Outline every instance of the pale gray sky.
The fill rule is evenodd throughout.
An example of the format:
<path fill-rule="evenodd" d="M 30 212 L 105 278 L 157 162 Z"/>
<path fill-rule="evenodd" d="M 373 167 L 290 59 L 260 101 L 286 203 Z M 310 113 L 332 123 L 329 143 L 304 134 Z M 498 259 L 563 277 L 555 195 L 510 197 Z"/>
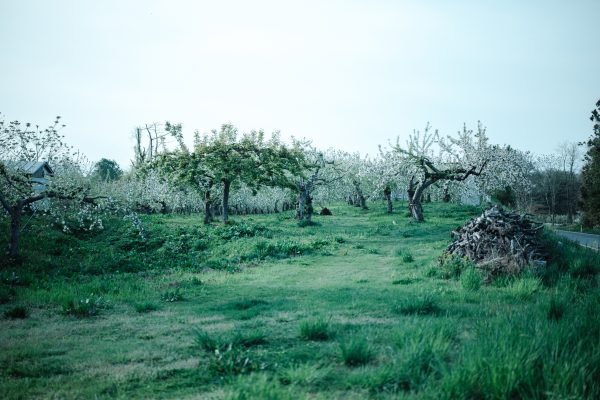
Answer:
<path fill-rule="evenodd" d="M 68 141 L 94 161 L 106 156 L 128 167 L 132 154 L 131 132 L 136 125 L 148 122 L 180 121 L 190 142 L 194 129 L 204 132 L 230 121 L 243 131 L 252 129 L 281 130 L 284 138 L 292 135 L 311 139 L 318 146 L 375 154 L 379 145 L 424 127 L 428 121 L 443 133 L 455 133 L 465 122 L 473 128 L 482 119 L 493 142 L 541 153 L 554 151 L 561 142 L 583 140 L 592 133 L 589 114 L 600 95 L 600 54 L 598 50 L 600 1 L 257 1 L 184 1 L 0 0 L 0 110 L 6 118 L 48 125 L 56 115 L 62 115 Z"/>

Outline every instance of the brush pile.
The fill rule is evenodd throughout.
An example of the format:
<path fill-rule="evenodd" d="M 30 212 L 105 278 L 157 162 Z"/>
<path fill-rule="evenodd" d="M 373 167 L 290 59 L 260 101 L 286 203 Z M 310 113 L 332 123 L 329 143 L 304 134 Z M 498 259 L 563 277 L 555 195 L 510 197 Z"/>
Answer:
<path fill-rule="evenodd" d="M 526 216 L 504 211 L 502 208 L 495 206 L 483 212 L 481 216 L 472 219 L 463 226 L 453 231 L 452 235 L 455 240 L 446 248 L 443 257 L 456 256 L 463 258 L 467 258 L 476 264 L 478 268 L 486 269 L 493 274 L 505 272 L 517 272 L 527 265 L 546 266 L 543 248 L 539 235 L 542 225 L 537 225 Z"/>

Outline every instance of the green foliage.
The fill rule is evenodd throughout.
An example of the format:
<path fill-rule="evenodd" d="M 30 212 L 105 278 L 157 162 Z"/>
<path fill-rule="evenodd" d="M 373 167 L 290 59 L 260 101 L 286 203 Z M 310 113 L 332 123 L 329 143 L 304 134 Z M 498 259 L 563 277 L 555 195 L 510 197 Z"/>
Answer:
<path fill-rule="evenodd" d="M 226 392 L 225 400 L 252 400 L 256 399 L 267 400 L 293 400 L 309 398 L 301 395 L 296 388 L 287 388 L 283 387 L 273 380 L 268 379 L 267 375 L 258 375 L 254 374 L 245 379 L 239 379 L 233 382 L 231 389 Z"/>
<path fill-rule="evenodd" d="M 552 297 L 549 302 L 547 308 L 547 319 L 554 321 L 559 321 L 563 317 L 566 308 L 565 304 L 561 300 L 556 297 Z"/>
<path fill-rule="evenodd" d="M 416 280 L 411 278 L 404 278 L 402 279 L 397 279 L 392 281 L 392 284 L 395 285 L 409 285 L 416 282 Z"/>
<path fill-rule="evenodd" d="M 217 350 L 221 351 L 225 351 L 231 346 L 242 348 L 247 348 L 266 344 L 267 340 L 265 332 L 261 330 L 254 330 L 247 332 L 238 332 L 233 336 L 225 334 L 219 335 L 218 338 L 210 334 L 203 330 L 199 329 L 194 331 L 194 339 L 195 345 L 205 351 L 213 353 Z"/>
<path fill-rule="evenodd" d="M 582 186 L 581 190 L 582 198 L 582 206 L 584 213 L 583 224 L 587 227 L 591 227 L 600 226 L 600 100 L 597 101 L 596 108 L 592 112 L 591 120 L 594 121 L 593 134 L 587 142 L 588 149 L 585 158 L 585 164 L 582 170 Z"/>
<path fill-rule="evenodd" d="M 166 302 L 176 302 L 183 301 L 184 297 L 179 288 L 174 288 L 176 289 L 171 289 L 164 291 L 161 295 L 161 300 L 165 301 Z"/>
<path fill-rule="evenodd" d="M 269 230 L 263 225 L 259 224 L 255 224 L 251 225 L 244 222 L 236 223 L 231 223 L 231 222 L 227 225 L 223 226 L 216 229 L 214 233 L 224 240 L 230 240 L 236 238 L 248 237 L 261 236 L 272 236 L 268 234 Z"/>
<path fill-rule="evenodd" d="M 228 377 L 232 377 L 236 375 L 247 374 L 261 369 L 261 365 L 257 362 L 249 351 L 238 348 L 230 344 L 229 346 L 222 350 L 216 349 L 211 355 L 208 362 L 208 370 L 217 376 Z"/>
<path fill-rule="evenodd" d="M 441 277 L 445 279 L 458 279 L 464 271 L 470 268 L 473 268 L 473 263 L 466 257 L 462 258 L 450 253 L 444 253 L 439 259 L 439 265 L 441 272 Z"/>
<path fill-rule="evenodd" d="M 236 310 L 245 310 L 258 306 L 266 305 L 269 303 L 261 299 L 250 298 L 248 299 L 244 299 L 237 301 L 233 302 L 231 305 L 232 308 Z"/>
<path fill-rule="evenodd" d="M 470 291 L 476 291 L 480 289 L 481 283 L 481 277 L 478 271 L 474 267 L 470 267 L 463 272 L 460 277 L 460 283 L 463 289 Z"/>
<path fill-rule="evenodd" d="M 301 228 L 308 227 L 317 226 L 321 225 L 319 223 L 312 220 L 303 219 L 303 220 L 298 221 L 297 226 Z"/>
<path fill-rule="evenodd" d="M 516 207 L 516 194 L 512 187 L 506 186 L 502 189 L 497 189 L 493 194 L 493 198 L 502 205 L 508 207 Z"/>
<path fill-rule="evenodd" d="M 513 281 L 507 288 L 510 294 L 516 298 L 522 300 L 528 299 L 541 289 L 542 283 L 539 277 L 523 275 L 513 280 Z"/>
<path fill-rule="evenodd" d="M 235 345 L 247 348 L 259 345 L 267 344 L 266 333 L 260 330 L 254 330 L 249 332 L 245 333 L 238 332 L 232 339 L 232 343 Z"/>
<path fill-rule="evenodd" d="M 99 180 L 106 181 L 112 181 L 117 180 L 121 178 L 123 174 L 122 170 L 116 161 L 103 158 L 94 165 L 94 169 L 92 173 L 92 177 Z"/>
<path fill-rule="evenodd" d="M 444 367 L 454 340 L 454 332 L 447 325 L 436 323 L 424 326 L 408 323 L 403 326 L 394 339 L 395 351 L 392 358 L 381 368 L 377 370 L 372 374 L 366 376 L 365 385 L 372 394 L 395 394 L 405 392 L 416 392 L 422 389 L 429 381 L 435 382 L 440 376 L 440 372 Z"/>
<path fill-rule="evenodd" d="M 134 308 L 136 312 L 141 313 L 146 313 L 158 310 L 159 306 L 155 303 L 154 302 L 144 301 L 146 302 L 142 302 L 134 304 Z"/>
<path fill-rule="evenodd" d="M 33 224 L 22 248 L 29 262 L 0 269 L 0 287 L 8 288 L 10 304 L 2 307 L 3 313 L 17 303 L 37 311 L 32 320 L 11 322 L 6 319 L 0 334 L 0 342 L 9 344 L 0 353 L 3 398 L 44 398 L 49 392 L 64 397 L 154 398 L 158 392 L 173 398 L 207 397 L 242 398 L 429 398 L 434 399 L 505 398 L 600 398 L 600 334 L 598 276 L 589 271 L 599 255 L 548 235 L 550 259 L 547 267 L 497 279 L 483 290 L 465 292 L 460 285 L 471 270 L 465 267 L 457 282 L 423 278 L 426 273 L 440 273 L 436 260 L 448 243 L 448 232 L 457 225 L 457 214 L 468 220 L 473 209 L 453 204 L 428 204 L 428 221 L 417 226 L 375 207 L 365 211 L 342 205 L 331 205 L 336 219 L 318 228 L 299 229 L 293 219 L 272 215 L 241 217 L 231 226 L 246 225 L 245 233 L 262 224 L 269 230 L 223 238 L 230 226 L 202 226 L 199 216 L 141 215 L 146 238 L 137 240 L 128 223 L 117 220 L 96 236 L 78 238 Z M 102 317 L 81 321 L 57 318 L 53 311 L 70 299 L 82 299 L 82 293 L 93 293 L 115 306 L 100 311 Z M 369 344 L 371 356 L 361 368 L 347 368 L 338 342 L 337 337 L 351 355 L 365 352 L 350 350 L 352 340 Z M 328 340 L 306 340 L 301 332 L 303 323 L 319 321 L 318 315 L 327 315 L 313 332 L 326 332 Z M 409 238 L 373 234 L 376 226 L 390 224 L 395 217 L 397 231 L 411 231 Z M 516 296 L 513 284 L 521 279 L 538 279 L 533 295 Z M 177 303 L 160 302 L 161 292 L 181 290 L 188 301 Z M 419 268 L 400 262 L 399 245 L 417 255 Z M 158 304 L 161 313 L 135 313 L 135 306 Z M 111 372 L 88 379 L 95 370 Z M 206 268 L 209 259 L 221 270 Z M 239 268 L 239 273 L 229 274 L 226 268 Z M 195 250 L 196 239 L 207 244 Z M 378 254 L 368 254 L 365 249 L 379 249 Z M 340 245 L 335 237 L 347 239 Z"/>
<path fill-rule="evenodd" d="M 300 338 L 311 341 L 325 341 L 331 339 L 332 333 L 329 326 L 329 322 L 323 318 L 317 318 L 317 319 L 302 321 L 300 325 Z"/>
<path fill-rule="evenodd" d="M 374 351 L 365 338 L 359 337 L 354 337 L 347 341 L 340 343 L 340 347 L 342 359 L 347 366 L 353 367 L 368 364 L 374 357 Z"/>
<path fill-rule="evenodd" d="M 410 263 L 414 261 L 414 257 L 409 252 L 405 252 L 402 256 L 402 261 L 406 263 Z"/>
<path fill-rule="evenodd" d="M 69 299 L 63 306 L 63 314 L 65 315 L 74 316 L 78 318 L 83 318 L 95 316 L 108 307 L 108 302 L 103 297 L 92 294 L 88 297 L 77 299 Z"/>
<path fill-rule="evenodd" d="M 435 315 L 441 313 L 441 309 L 436 298 L 429 294 L 410 297 L 400 301 L 395 305 L 394 310 L 397 313 L 403 315 Z"/>
<path fill-rule="evenodd" d="M 8 319 L 24 319 L 28 318 L 29 314 L 29 310 L 26 307 L 22 306 L 15 306 L 11 308 L 4 312 L 4 317 Z"/>

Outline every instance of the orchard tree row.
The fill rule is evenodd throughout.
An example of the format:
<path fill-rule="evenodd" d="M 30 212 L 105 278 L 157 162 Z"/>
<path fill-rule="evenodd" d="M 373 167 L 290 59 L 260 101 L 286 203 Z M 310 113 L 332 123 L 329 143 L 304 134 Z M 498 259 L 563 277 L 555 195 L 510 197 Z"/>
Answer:
<path fill-rule="evenodd" d="M 133 161 L 130 171 L 124 173 L 114 161 L 104 159 L 93 166 L 64 142 L 58 117 L 47 129 L 0 118 L 0 203 L 4 211 L 1 216 L 10 220 L 10 257 L 18 257 L 20 236 L 25 224 L 38 215 L 49 215 L 54 223 L 66 232 L 85 231 L 102 227 L 103 216 L 110 214 L 123 215 L 137 222 L 136 213 L 202 213 L 204 223 L 209 224 L 218 216 L 227 224 L 230 214 L 270 213 L 294 209 L 298 219 L 310 223 L 316 205 L 325 206 L 335 201 L 342 201 L 366 209 L 369 201 L 385 201 L 387 213 L 393 213 L 393 200 L 404 200 L 414 220 L 424 221 L 423 203 L 432 200 L 478 204 L 494 199 L 515 208 L 531 210 L 536 205 L 549 214 L 568 213 L 570 221 L 577 211 L 581 181 L 578 171 L 581 152 L 577 145 L 564 145 L 559 155 L 537 157 L 510 147 L 490 143 L 484 126 L 479 122 L 474 130 L 464 126 L 457 134 L 444 136 L 427 125 L 423 131 L 414 131 L 403 144 L 400 140 L 380 146 L 379 154 L 372 157 L 330 149 L 325 151 L 314 148 L 309 141 L 293 139 L 291 144 L 282 143 L 278 133 L 267 135 L 261 130 L 240 134 L 233 125 L 227 124 L 206 134 L 195 132 L 193 146 L 186 145 L 180 123 L 150 124 L 136 129 Z M 42 185 L 33 185 L 23 164 L 45 160 L 54 169 L 51 178 Z M 594 137 L 588 144 L 588 161 L 593 159 Z M 584 167 L 584 176 L 593 181 L 592 168 Z M 583 195 L 593 197 L 593 184 Z"/>

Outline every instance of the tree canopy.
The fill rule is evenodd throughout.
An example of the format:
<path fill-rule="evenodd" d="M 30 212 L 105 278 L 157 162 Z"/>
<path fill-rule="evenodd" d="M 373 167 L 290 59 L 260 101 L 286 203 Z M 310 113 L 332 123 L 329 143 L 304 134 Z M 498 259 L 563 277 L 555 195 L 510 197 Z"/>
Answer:
<path fill-rule="evenodd" d="M 582 199 L 584 214 L 583 224 L 589 227 L 600 226 L 600 100 L 597 101 L 596 107 L 591 113 L 590 120 L 594 121 L 593 129 L 593 133 L 586 143 L 588 148 L 584 158 L 585 164 L 582 170 Z"/>

